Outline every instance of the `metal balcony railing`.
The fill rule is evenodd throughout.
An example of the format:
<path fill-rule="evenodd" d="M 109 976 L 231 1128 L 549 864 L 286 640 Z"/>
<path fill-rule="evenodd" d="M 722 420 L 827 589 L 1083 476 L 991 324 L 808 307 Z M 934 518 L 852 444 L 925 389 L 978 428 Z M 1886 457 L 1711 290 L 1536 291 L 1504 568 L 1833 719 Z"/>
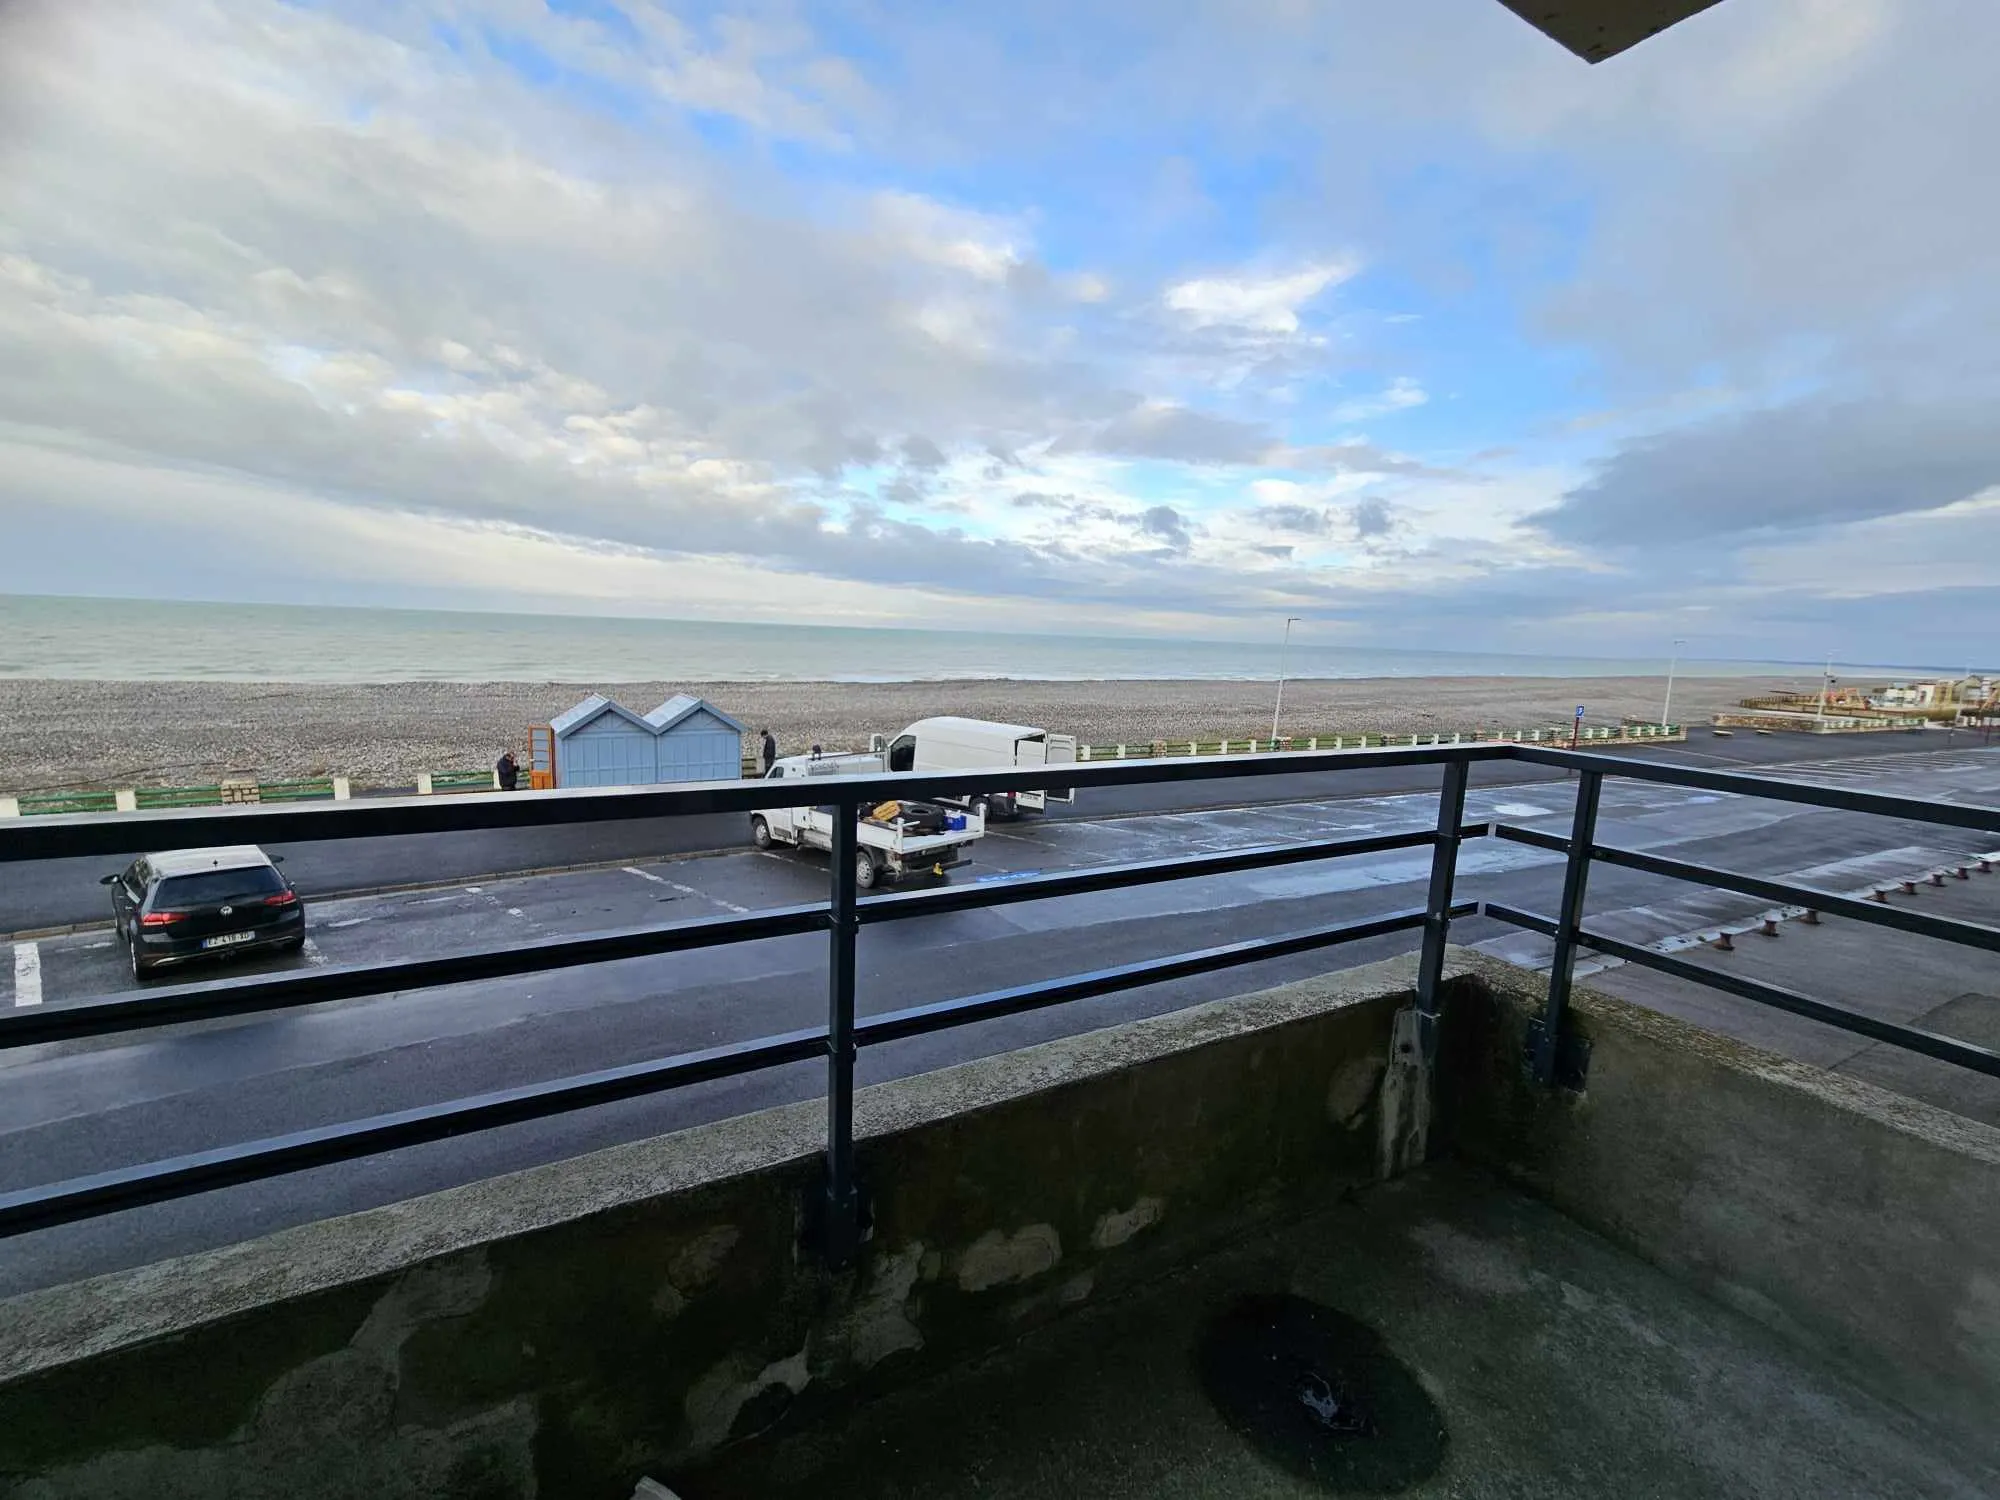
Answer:
<path fill-rule="evenodd" d="M 1415 1002 L 1422 1051 L 1435 1055 L 1450 920 L 1478 912 L 1552 936 L 1556 946 L 1546 1004 L 1526 1063 L 1544 1083 L 1563 1082 L 1563 1019 L 1578 951 L 1588 948 L 1998 1077 L 2000 1054 L 1956 1039 L 1877 1019 L 1771 985 L 1716 972 L 1590 931 L 1583 912 L 1591 863 L 1600 861 L 1733 890 L 2000 953 L 2000 929 L 1932 917 L 1803 887 L 1597 844 L 1594 832 L 1603 778 L 1616 776 L 1999 833 L 2000 812 L 1568 750 L 1493 743 L 1422 748 L 1093 763 L 1048 770 L 830 778 L 813 784 L 835 813 L 829 899 L 731 916 L 499 945 L 456 954 L 192 984 L 0 1016 L 0 1051 L 342 1000 L 816 932 L 828 935 L 827 1023 L 787 1033 L 295 1132 L 0 1194 L 0 1237 L 287 1173 L 813 1059 L 826 1061 L 828 1117 L 823 1200 L 815 1205 L 825 1252 L 837 1262 L 851 1255 L 865 1220 L 854 1168 L 854 1068 L 860 1048 L 1406 930 L 1422 934 Z M 1080 788 L 1236 779 L 1417 765 L 1442 768 L 1435 827 L 1396 834 L 1290 843 L 859 899 L 854 860 L 858 811 L 889 799 L 1033 789 L 1056 781 Z M 866 1016 L 857 1014 L 855 950 L 859 928 L 882 922 L 1421 846 L 1433 850 L 1425 904 L 1417 907 Z M 749 811 L 794 803 L 795 783 L 734 782 L 464 799 L 428 798 L 95 816 L 47 816 L 0 825 L 0 863 L 119 854 L 150 848 L 249 842 L 276 844 Z M 1476 762 L 1526 761 L 1578 774 L 1573 830 L 1567 839 L 1499 824 L 1463 826 L 1466 785 Z M 1464 838 L 1491 834 L 1564 853 L 1564 888 L 1556 917 L 1455 898 L 1457 849 Z"/>

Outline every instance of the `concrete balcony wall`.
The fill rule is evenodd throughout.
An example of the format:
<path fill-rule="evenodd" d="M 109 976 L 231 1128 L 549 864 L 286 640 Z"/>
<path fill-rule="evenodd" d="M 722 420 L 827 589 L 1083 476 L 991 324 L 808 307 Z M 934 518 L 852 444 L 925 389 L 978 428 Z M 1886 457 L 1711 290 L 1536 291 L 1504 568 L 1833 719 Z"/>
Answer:
<path fill-rule="evenodd" d="M 90 1496 L 620 1497 L 642 1472 L 669 1473 L 730 1440 L 965 1361 L 1299 1212 L 1323 1207 L 1411 1162 L 1416 1096 L 1391 1050 L 1394 1015 L 1408 1004 L 1412 962 L 1400 959 L 864 1089 L 857 1103 L 861 1166 L 875 1205 L 875 1230 L 858 1267 L 830 1275 L 803 1244 L 825 1116 L 817 1103 L 778 1109 L 0 1305 L 0 1492 L 35 1500 Z M 2000 1408 L 2000 1133 L 1860 1084 L 1793 1065 L 1607 998 L 1580 993 L 1575 1018 L 1594 1046 L 1585 1093 L 1546 1095 L 1521 1078 L 1521 1045 L 1543 981 L 1505 965 L 1455 952 L 1430 1146 L 1493 1168 L 1628 1248 L 1836 1362 L 1870 1389 L 1992 1448 L 1976 1417 Z"/>
<path fill-rule="evenodd" d="M 1452 1013 L 1440 1113 L 1456 1153 L 1492 1168 L 1624 1247 L 1784 1335 L 1874 1392 L 1953 1430 L 1969 1451 L 2000 1458 L 2000 1130 L 1855 1079 L 1785 1059 L 1600 993 L 1579 989 L 1571 1018 L 1593 1046 L 1584 1092 L 1549 1094 L 1528 1082 L 1516 1065 L 1547 981 L 1519 969 L 1467 954 L 1474 978 Z"/>
<path fill-rule="evenodd" d="M 991 1348 L 1068 1309 L 1156 1273 L 1296 1202 L 1373 1181 L 1404 1137 L 1380 1112 L 1394 1013 L 1406 1003 L 1412 968 L 1403 960 L 1121 1026 L 863 1090 L 856 1101 L 860 1168 L 874 1200 L 875 1232 L 855 1270 L 829 1276 L 803 1243 L 825 1121 L 821 1104 L 784 1107 L 193 1257 L 0 1303 L 0 1490 L 33 1500 L 106 1495 L 344 1497 L 627 1496 L 640 1472 L 669 1468 L 846 1389 L 899 1380 Z"/>

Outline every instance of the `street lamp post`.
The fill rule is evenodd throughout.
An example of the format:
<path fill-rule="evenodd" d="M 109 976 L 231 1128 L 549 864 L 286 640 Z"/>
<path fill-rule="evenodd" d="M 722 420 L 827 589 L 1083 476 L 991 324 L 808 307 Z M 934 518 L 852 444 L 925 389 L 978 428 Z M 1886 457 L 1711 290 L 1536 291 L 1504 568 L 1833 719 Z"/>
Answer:
<path fill-rule="evenodd" d="M 1660 727 L 1665 731 L 1671 722 L 1671 701 L 1679 649 L 1688 643 L 1685 639 L 1677 638 L 1672 641 L 1672 654 L 1667 680 Z"/>
<path fill-rule="evenodd" d="M 1292 625 L 1300 622 L 1301 617 L 1288 617 L 1285 623 L 1281 653 L 1271 738 L 1275 749 L 1278 738 L 1290 634 Z"/>

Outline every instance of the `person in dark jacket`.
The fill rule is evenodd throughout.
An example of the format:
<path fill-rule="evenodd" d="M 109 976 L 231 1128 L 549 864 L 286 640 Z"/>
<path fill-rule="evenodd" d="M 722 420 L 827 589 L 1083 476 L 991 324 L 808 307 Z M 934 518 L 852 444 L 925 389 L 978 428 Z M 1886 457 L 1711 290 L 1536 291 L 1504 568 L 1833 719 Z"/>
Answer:
<path fill-rule="evenodd" d="M 766 728 L 761 731 L 761 760 L 764 775 L 768 776 L 777 759 L 777 747 L 776 742 L 770 730 Z"/>
<path fill-rule="evenodd" d="M 511 750 L 503 752 L 496 764 L 496 769 L 499 788 L 506 793 L 516 789 L 518 781 L 518 764 Z"/>

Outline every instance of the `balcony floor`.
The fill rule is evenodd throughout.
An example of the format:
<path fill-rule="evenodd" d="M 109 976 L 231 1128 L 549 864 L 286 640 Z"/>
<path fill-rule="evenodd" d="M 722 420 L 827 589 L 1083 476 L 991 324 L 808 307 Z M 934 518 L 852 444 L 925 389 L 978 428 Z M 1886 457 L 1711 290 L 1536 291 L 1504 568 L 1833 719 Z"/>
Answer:
<path fill-rule="evenodd" d="M 1119 1300 L 1092 1306 L 979 1363 L 889 1394 L 833 1419 L 737 1447 L 700 1472 L 671 1476 L 682 1500 L 867 1497 L 871 1500 L 1077 1496 L 1121 1500 L 1246 1500 L 1349 1492 L 1464 1497 L 1969 1497 L 2000 1494 L 2000 1474 L 1753 1323 L 1477 1171 L 1444 1163 L 1211 1256 L 1197 1268 Z M 1435 1401 L 1446 1431 L 1442 1464 L 1404 1489 L 1342 1489 L 1290 1472 L 1228 1427 L 1204 1393 L 1193 1354 L 1212 1315 L 1244 1293 L 1293 1292 L 1368 1323 Z M 1426 1436 L 1392 1424 L 1393 1402 L 1377 1392 L 1384 1435 L 1345 1444 L 1403 1444 Z"/>

